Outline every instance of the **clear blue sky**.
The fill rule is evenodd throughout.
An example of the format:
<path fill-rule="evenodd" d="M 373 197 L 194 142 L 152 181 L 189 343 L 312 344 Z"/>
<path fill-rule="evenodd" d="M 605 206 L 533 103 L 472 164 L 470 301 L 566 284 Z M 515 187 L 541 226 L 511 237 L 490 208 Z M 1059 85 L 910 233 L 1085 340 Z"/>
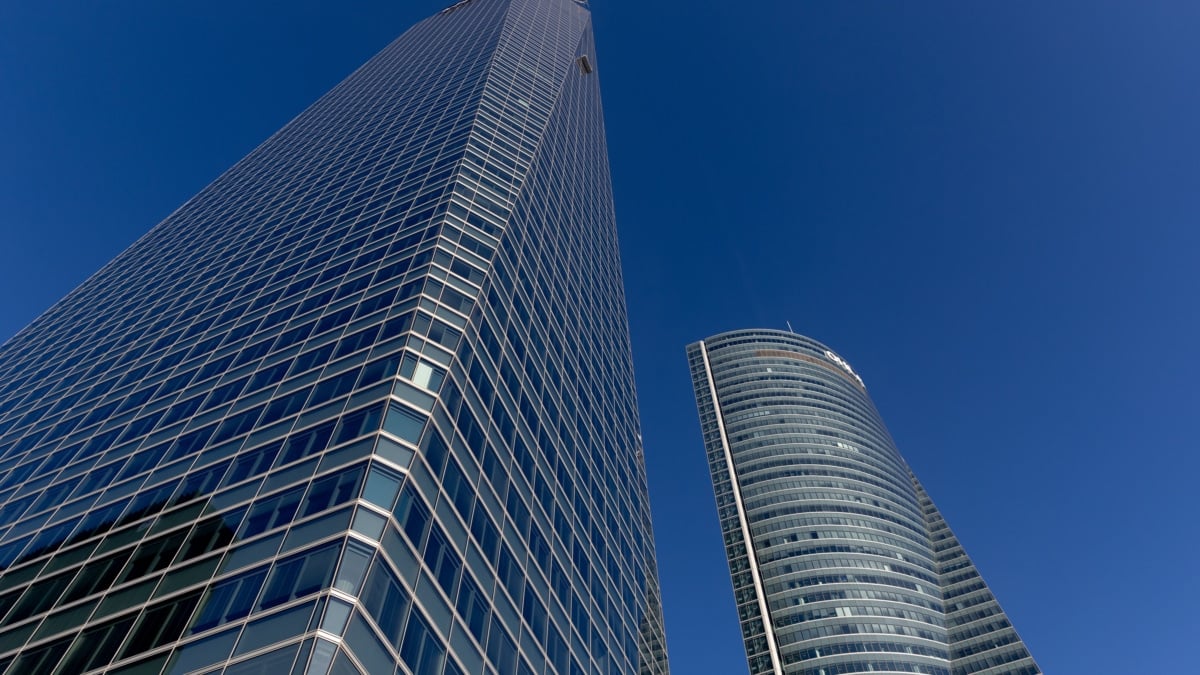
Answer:
<path fill-rule="evenodd" d="M 862 375 L 898 444 L 972 555 L 1041 665 L 1051 675 L 1188 672 L 1196 666 L 1183 656 L 1200 629 L 1196 493 L 1200 315 L 1200 2 L 1110 0 L 977 2 L 595 2 L 594 11 L 672 664 L 677 675 L 743 673 L 746 669 L 683 352 L 684 344 L 728 328 L 792 326 L 835 347 Z M 18 330 L 414 22 L 450 0 L 172 3 L 147 0 L 11 0 L 0 5 L 0 340 Z"/>

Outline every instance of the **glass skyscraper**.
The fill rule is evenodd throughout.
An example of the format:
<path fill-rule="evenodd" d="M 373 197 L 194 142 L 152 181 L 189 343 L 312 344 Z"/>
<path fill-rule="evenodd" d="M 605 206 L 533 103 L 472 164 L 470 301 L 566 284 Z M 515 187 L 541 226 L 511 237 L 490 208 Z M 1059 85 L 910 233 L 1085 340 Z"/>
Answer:
<path fill-rule="evenodd" d="M 1035 675 L 1041 672 L 967 555 L 895 447 L 860 378 L 846 361 L 821 343 L 792 333 L 772 330 L 744 330 L 720 334 L 689 346 L 687 351 L 750 670 L 752 674 L 831 675 L 866 672 L 941 675 Z"/>
<path fill-rule="evenodd" d="M 0 673 L 96 673 L 643 674 L 668 672 L 590 15 L 586 2 L 574 0 L 462 0 L 415 26 L 0 348 Z"/>

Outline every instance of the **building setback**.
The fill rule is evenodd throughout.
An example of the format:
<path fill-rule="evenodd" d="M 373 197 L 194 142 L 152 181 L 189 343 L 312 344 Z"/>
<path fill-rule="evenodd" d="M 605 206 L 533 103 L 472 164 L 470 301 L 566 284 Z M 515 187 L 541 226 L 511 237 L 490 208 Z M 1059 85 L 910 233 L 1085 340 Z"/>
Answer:
<path fill-rule="evenodd" d="M 0 348 L 0 673 L 190 673 L 547 674 L 668 672 L 590 16 L 585 2 L 569 0 L 463 0 L 420 22 Z"/>
<path fill-rule="evenodd" d="M 832 350 L 809 338 L 772 329 L 727 332 L 690 345 L 687 352 L 751 674 L 832 675 L 863 672 L 944 675 L 1036 675 L 1041 672 L 969 558 L 895 447 L 858 374 Z"/>

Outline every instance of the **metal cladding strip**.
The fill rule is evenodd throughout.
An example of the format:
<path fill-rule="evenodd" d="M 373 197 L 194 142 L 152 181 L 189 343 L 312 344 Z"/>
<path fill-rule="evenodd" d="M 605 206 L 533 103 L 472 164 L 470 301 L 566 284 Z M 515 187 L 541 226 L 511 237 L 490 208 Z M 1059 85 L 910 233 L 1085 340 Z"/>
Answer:
<path fill-rule="evenodd" d="M 716 417 L 721 443 L 737 509 L 739 523 L 743 536 L 750 565 L 750 569 L 770 654 L 773 670 L 776 675 L 784 675 L 776 638 L 767 604 L 765 591 L 759 571 L 759 567 L 748 522 L 729 443 L 727 437 L 708 356 L 707 345 L 703 340 L 700 344 L 706 379 Z"/>

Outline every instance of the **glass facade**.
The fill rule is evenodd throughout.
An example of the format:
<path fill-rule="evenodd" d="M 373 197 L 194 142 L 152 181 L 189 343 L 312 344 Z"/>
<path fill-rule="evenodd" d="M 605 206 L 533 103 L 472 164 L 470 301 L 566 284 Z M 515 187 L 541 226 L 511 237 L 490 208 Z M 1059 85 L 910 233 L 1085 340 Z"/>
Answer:
<path fill-rule="evenodd" d="M 462 0 L 415 26 L 0 348 L 0 673 L 86 673 L 651 674 L 668 672 L 589 9 L 576 0 Z"/>
<path fill-rule="evenodd" d="M 1041 672 L 977 571 L 896 448 L 859 377 L 845 360 L 818 342 L 786 331 L 746 330 L 720 334 L 689 346 L 687 352 L 751 674 L 828 675 L 865 672 L 940 675 L 1036 675 Z"/>

